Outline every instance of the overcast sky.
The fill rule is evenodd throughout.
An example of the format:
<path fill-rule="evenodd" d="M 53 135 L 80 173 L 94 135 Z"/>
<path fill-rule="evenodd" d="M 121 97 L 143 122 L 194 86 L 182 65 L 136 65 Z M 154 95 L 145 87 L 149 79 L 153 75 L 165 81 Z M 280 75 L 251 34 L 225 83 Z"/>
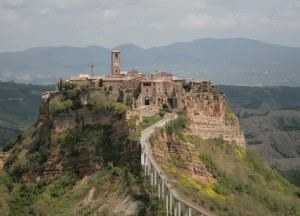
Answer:
<path fill-rule="evenodd" d="M 132 43 L 143 48 L 167 45 L 176 42 L 192 41 L 196 39 L 209 37 L 214 38 L 224 38 L 243 37 L 286 46 L 300 47 L 300 0 L 167 0 L 0 0 L 0 52 L 9 51 L 17 51 L 38 46 L 60 46 L 64 45 L 82 47 L 94 45 L 110 48 L 126 43 Z"/>

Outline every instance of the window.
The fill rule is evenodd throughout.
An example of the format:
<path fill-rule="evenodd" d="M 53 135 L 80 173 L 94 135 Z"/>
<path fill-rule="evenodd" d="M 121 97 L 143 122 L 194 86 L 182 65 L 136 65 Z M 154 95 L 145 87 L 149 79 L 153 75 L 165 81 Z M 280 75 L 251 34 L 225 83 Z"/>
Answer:
<path fill-rule="evenodd" d="M 118 59 L 118 55 L 119 54 L 115 53 L 115 59 Z"/>

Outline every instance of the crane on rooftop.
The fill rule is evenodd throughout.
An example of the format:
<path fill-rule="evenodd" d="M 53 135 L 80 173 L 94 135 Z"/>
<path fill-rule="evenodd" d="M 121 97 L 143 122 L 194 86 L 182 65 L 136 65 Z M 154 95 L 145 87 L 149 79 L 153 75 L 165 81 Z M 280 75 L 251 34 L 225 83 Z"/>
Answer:
<path fill-rule="evenodd" d="M 94 69 L 96 66 L 92 63 L 87 65 L 90 69 L 92 79 L 93 79 L 94 73 L 93 74 Z"/>

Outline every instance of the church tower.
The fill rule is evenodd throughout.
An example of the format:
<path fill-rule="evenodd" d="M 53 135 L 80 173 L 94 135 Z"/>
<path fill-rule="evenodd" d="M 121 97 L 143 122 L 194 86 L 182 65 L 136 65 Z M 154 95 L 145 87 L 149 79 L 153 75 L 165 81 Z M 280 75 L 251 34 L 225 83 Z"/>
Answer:
<path fill-rule="evenodd" d="M 113 50 L 112 53 L 112 57 L 111 64 L 112 62 L 111 69 L 112 70 L 111 73 L 113 75 L 119 75 L 120 73 L 120 51 L 118 50 Z"/>

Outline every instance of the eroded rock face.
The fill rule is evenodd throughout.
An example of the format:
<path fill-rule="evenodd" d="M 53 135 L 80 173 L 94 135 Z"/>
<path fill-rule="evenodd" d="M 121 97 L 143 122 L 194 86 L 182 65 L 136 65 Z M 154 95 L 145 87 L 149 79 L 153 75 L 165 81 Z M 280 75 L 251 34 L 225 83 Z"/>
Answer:
<path fill-rule="evenodd" d="M 236 122 L 228 122 L 226 119 L 226 102 L 225 97 L 223 94 L 216 92 L 208 94 L 197 94 L 186 98 L 182 100 L 182 106 L 186 109 L 191 123 L 190 125 L 191 133 L 200 137 L 204 139 L 215 138 L 222 138 L 225 140 L 230 142 L 235 141 L 237 145 L 245 148 L 245 141 L 243 132 L 240 127 L 239 123 L 236 118 Z"/>
<path fill-rule="evenodd" d="M 222 138 L 227 141 L 231 142 L 235 142 L 238 146 L 245 148 L 245 140 L 243 132 L 240 128 L 239 124 L 226 124 L 225 120 L 223 118 L 219 118 L 208 116 L 200 115 L 196 115 L 192 113 L 188 113 L 191 123 L 190 125 L 191 133 L 200 137 L 204 139 L 217 138 Z"/>
<path fill-rule="evenodd" d="M 65 133 L 68 129 L 75 128 L 80 131 L 83 128 L 88 125 L 100 125 L 111 128 L 108 133 L 109 133 L 109 140 L 104 141 L 110 143 L 111 147 L 116 155 L 128 148 L 132 149 L 135 153 L 132 158 L 132 161 L 128 161 L 128 163 L 132 163 L 139 158 L 138 143 L 129 141 L 128 139 L 130 131 L 127 125 L 128 118 L 125 114 L 116 116 L 110 110 L 90 110 L 86 107 L 84 107 L 75 111 L 70 111 L 67 113 L 61 113 L 50 117 L 46 120 L 39 121 L 34 129 L 35 131 L 29 140 L 25 138 L 21 140 L 22 144 L 26 150 L 31 145 L 46 145 L 50 150 L 47 160 L 43 166 L 43 170 L 34 173 L 30 172 L 23 173 L 22 178 L 23 182 L 38 182 L 44 179 L 55 179 L 59 174 L 71 171 L 76 171 L 82 174 L 86 174 L 100 169 L 108 156 L 109 155 L 102 155 L 100 159 L 95 161 L 93 159 L 93 152 L 90 152 L 90 148 L 81 147 L 80 151 L 75 155 L 71 155 L 63 157 L 62 158 L 61 147 L 55 140 L 56 135 Z M 18 154 L 18 158 L 26 157 L 28 156 Z M 41 136 L 44 136 L 46 141 L 40 141 Z M 96 145 L 104 145 L 105 143 L 100 143 Z"/>
<path fill-rule="evenodd" d="M 7 160 L 9 156 L 9 154 L 5 152 L 0 152 L 0 170 L 2 170 L 4 166 L 4 165 Z"/>
<path fill-rule="evenodd" d="M 216 92 L 209 92 L 211 93 L 194 94 L 191 96 L 187 96 L 181 99 L 180 104 L 180 108 L 185 108 L 188 112 L 189 113 L 193 113 L 194 115 L 198 115 L 209 116 L 219 118 L 225 118 L 226 106 L 226 102 L 225 97 L 222 93 Z"/>
<path fill-rule="evenodd" d="M 189 176 L 191 176 L 193 179 L 200 180 L 207 182 L 213 182 L 217 179 L 208 170 L 205 165 L 200 159 L 195 149 L 195 145 L 188 142 L 185 142 L 179 139 L 177 135 L 168 135 L 165 130 L 161 130 L 155 133 L 155 140 L 151 141 L 152 149 L 152 153 L 154 157 L 163 169 L 167 169 L 170 163 L 175 163 L 177 167 L 180 167 L 180 170 Z"/>

